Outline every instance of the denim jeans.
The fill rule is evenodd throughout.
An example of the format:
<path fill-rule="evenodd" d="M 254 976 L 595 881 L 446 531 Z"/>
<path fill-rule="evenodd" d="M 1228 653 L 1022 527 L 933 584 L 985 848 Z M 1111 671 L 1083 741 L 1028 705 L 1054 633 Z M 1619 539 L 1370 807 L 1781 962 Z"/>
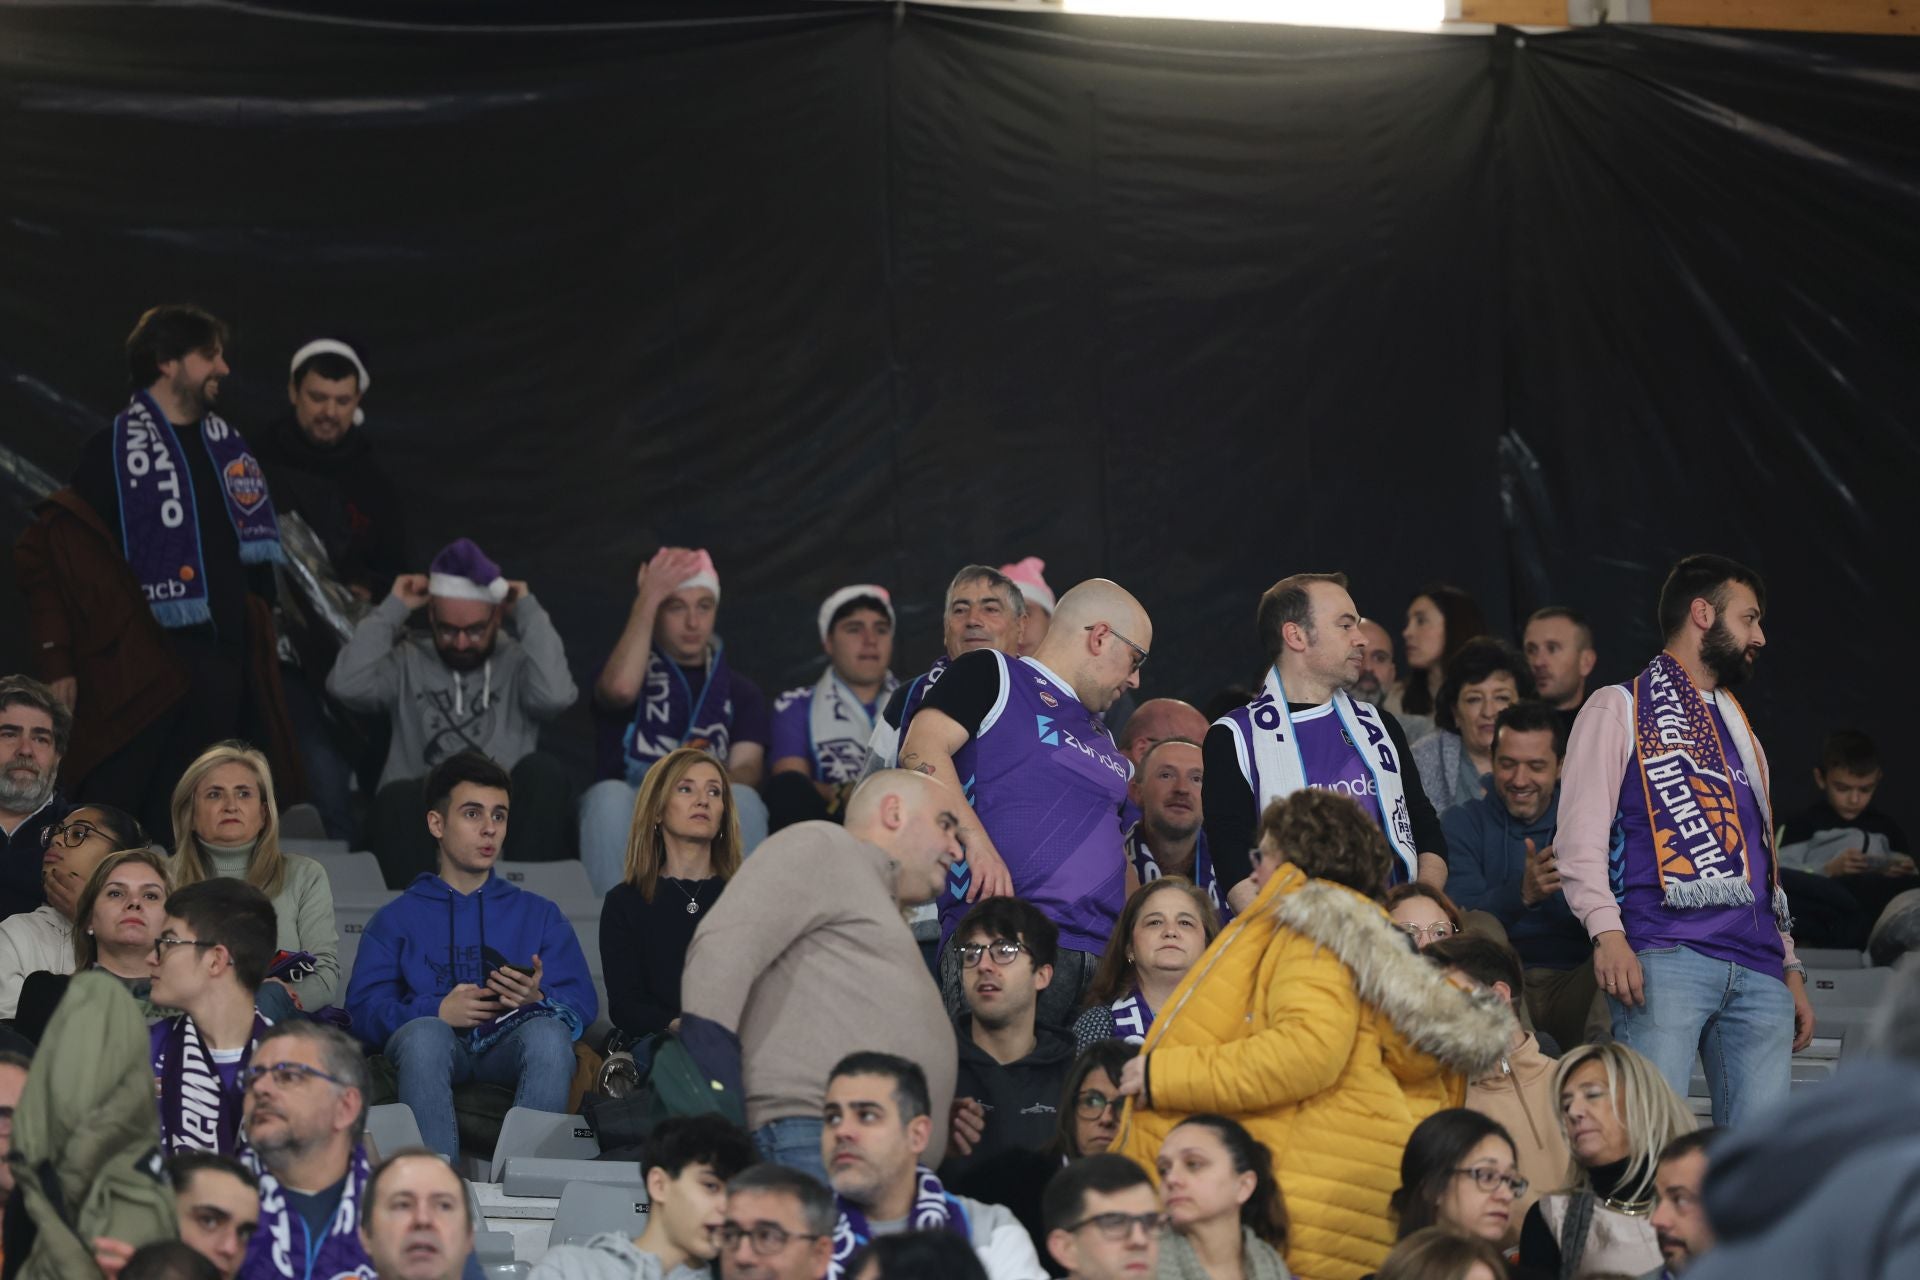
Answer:
<path fill-rule="evenodd" d="M 555 1113 L 564 1113 L 575 1069 L 573 1041 L 566 1023 L 556 1016 L 530 1017 L 482 1052 L 476 1054 L 465 1039 L 438 1017 L 419 1017 L 405 1024 L 391 1036 L 384 1050 L 397 1070 L 399 1100 L 412 1108 L 426 1146 L 458 1163 L 458 1129 L 452 1094 L 454 1086 L 476 1080 L 515 1088 L 514 1105 Z"/>
<path fill-rule="evenodd" d="M 818 1117 L 798 1116 L 773 1120 L 754 1131 L 753 1138 L 762 1157 L 771 1162 L 807 1173 L 824 1185 L 829 1185 L 821 1152 L 823 1121 Z"/>
<path fill-rule="evenodd" d="M 580 802 L 580 858 L 595 893 L 603 895 L 624 879 L 625 861 L 638 786 L 615 778 L 595 783 L 586 790 Z M 749 854 L 767 837 L 769 818 L 765 803 L 754 789 L 735 783 L 730 788 L 740 828 L 742 856 Z"/>
<path fill-rule="evenodd" d="M 1687 1096 L 1696 1053 L 1702 1060 L 1712 1102 L 1713 1124 L 1733 1125 L 1785 1098 L 1790 1089 L 1794 1012 L 1792 996 L 1783 982 L 1735 963 L 1712 959 L 1682 945 L 1639 952 L 1646 1002 L 1634 1009 L 1609 996 L 1614 1038 L 1647 1057 L 1682 1098 Z"/>

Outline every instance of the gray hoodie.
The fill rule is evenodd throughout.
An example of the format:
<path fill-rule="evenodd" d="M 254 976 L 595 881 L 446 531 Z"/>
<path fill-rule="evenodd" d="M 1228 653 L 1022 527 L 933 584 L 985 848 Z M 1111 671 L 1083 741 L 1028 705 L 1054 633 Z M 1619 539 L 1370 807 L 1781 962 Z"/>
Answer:
<path fill-rule="evenodd" d="M 546 612 L 530 594 L 519 599 L 498 636 L 493 653 L 479 671 L 457 673 L 442 661 L 429 635 L 405 633 L 410 610 L 391 594 L 363 619 L 339 653 L 326 684 L 329 692 L 350 709 L 389 714 L 394 732 L 380 784 L 424 776 L 440 760 L 467 749 L 477 749 L 508 770 L 537 747 L 538 723 L 552 718 L 577 701 L 578 691 L 567 665 L 563 645 Z"/>
<path fill-rule="evenodd" d="M 657 1256 L 640 1250 L 631 1238 L 620 1232 L 605 1232 L 589 1238 L 582 1244 L 554 1246 L 546 1253 L 530 1273 L 529 1280 L 708 1280 L 709 1269 L 681 1266 L 668 1273 Z"/>
<path fill-rule="evenodd" d="M 1791 1277 L 1795 1280 L 1901 1280 L 1920 1275 L 1920 1065 L 1886 1060 L 1844 1068 L 1827 1084 L 1794 1092 L 1784 1106 L 1711 1145 L 1704 1199 L 1719 1245 L 1688 1268 L 1686 1280 L 1751 1280 L 1755 1277 Z"/>

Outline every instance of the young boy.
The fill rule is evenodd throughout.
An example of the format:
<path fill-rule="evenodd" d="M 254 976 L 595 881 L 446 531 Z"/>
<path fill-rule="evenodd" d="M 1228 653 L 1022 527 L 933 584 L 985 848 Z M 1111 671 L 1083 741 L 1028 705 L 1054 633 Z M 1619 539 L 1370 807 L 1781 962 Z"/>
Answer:
<path fill-rule="evenodd" d="M 1800 945 L 1862 949 L 1884 908 L 1897 894 L 1920 885 L 1905 834 L 1891 818 L 1869 807 L 1884 775 L 1874 743 L 1862 732 L 1841 729 L 1828 737 L 1814 779 L 1822 798 L 1783 825 L 1778 844 L 1783 879 L 1799 921 L 1795 933 Z"/>
<path fill-rule="evenodd" d="M 559 1245 L 549 1250 L 532 1272 L 532 1280 L 702 1280 L 721 1251 L 720 1231 L 726 1222 L 727 1181 L 759 1159 L 751 1138 L 719 1116 L 675 1117 L 662 1122 L 649 1137 L 643 1169 L 649 1204 L 647 1229 L 637 1240 L 617 1231 L 600 1233 L 577 1245 Z"/>

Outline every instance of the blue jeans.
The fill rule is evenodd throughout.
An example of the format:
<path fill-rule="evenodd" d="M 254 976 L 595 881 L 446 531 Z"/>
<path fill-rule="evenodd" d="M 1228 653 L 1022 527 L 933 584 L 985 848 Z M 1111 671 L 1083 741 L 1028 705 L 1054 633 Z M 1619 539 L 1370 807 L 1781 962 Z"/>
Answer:
<path fill-rule="evenodd" d="M 1710 1092 L 1714 1125 L 1733 1125 L 1785 1098 L 1790 1090 L 1794 1013 L 1792 996 L 1783 982 L 1735 963 L 1712 959 L 1684 945 L 1638 952 L 1644 979 L 1645 1003 L 1634 1009 L 1609 996 L 1614 1038 L 1647 1057 L 1682 1098 L 1687 1096 L 1696 1053 L 1702 1061 Z"/>
<path fill-rule="evenodd" d="M 603 895 L 624 879 L 625 861 L 638 786 L 615 778 L 595 783 L 586 790 L 580 802 L 580 859 L 596 894 Z M 742 856 L 751 853 L 768 834 L 769 813 L 757 790 L 735 783 L 730 787 L 741 834 Z"/>
<path fill-rule="evenodd" d="M 542 1016 L 528 1019 L 478 1054 L 453 1028 L 438 1017 L 419 1017 L 403 1025 L 388 1041 L 384 1051 L 397 1070 L 399 1100 L 412 1108 L 426 1146 L 457 1163 L 459 1156 L 458 1131 L 452 1096 L 454 1086 L 476 1080 L 515 1088 L 514 1105 L 554 1113 L 564 1113 L 576 1065 L 573 1043 L 567 1024 L 558 1017 Z"/>
<path fill-rule="evenodd" d="M 807 1173 L 824 1185 L 829 1185 L 821 1150 L 823 1122 L 819 1117 L 797 1116 L 770 1121 L 753 1132 L 753 1139 L 761 1155 L 768 1161 Z"/>

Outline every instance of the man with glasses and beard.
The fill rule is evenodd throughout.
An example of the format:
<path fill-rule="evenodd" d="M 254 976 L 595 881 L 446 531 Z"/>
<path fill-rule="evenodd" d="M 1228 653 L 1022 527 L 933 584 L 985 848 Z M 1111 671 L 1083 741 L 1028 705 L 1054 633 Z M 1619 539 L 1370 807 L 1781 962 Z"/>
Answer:
<path fill-rule="evenodd" d="M 1649 1058 L 1677 1093 L 1685 1097 L 1696 1054 L 1704 1057 L 1715 1125 L 1730 1125 L 1786 1097 L 1792 1054 L 1813 1037 L 1813 1014 L 1790 934 L 1786 898 L 1779 885 L 1767 761 L 1742 708 L 1728 690 L 1750 677 L 1762 647 L 1766 587 L 1756 571 L 1725 557 L 1700 553 L 1678 561 L 1661 589 L 1658 614 L 1666 646 L 1633 682 L 1598 691 L 1579 713 L 1567 751 L 1556 845 L 1564 897 L 1593 943 L 1595 977 L 1611 1008 L 1613 1037 Z"/>
<path fill-rule="evenodd" d="M 387 598 L 363 619 L 337 657 L 326 688 L 349 709 L 390 715 L 393 738 L 369 822 L 370 842 L 391 889 L 435 868 L 436 850 L 421 820 L 423 778 L 440 762 L 464 751 L 480 752 L 511 772 L 514 819 L 502 860 L 547 861 L 573 856 L 568 840 L 571 799 L 565 771 L 556 759 L 537 750 L 539 726 L 571 706 L 578 696 L 559 634 L 525 582 L 510 582 L 475 543 L 462 537 L 439 552 L 427 574 L 400 575 Z M 407 619 L 422 606 L 427 610 L 430 635 L 407 634 Z"/>
<path fill-rule="evenodd" d="M 43 904 L 43 832 L 60 821 L 71 807 L 59 793 L 56 778 L 72 727 L 72 716 L 64 703 L 46 685 L 23 674 L 0 678 L 0 918 L 32 911 Z"/>

